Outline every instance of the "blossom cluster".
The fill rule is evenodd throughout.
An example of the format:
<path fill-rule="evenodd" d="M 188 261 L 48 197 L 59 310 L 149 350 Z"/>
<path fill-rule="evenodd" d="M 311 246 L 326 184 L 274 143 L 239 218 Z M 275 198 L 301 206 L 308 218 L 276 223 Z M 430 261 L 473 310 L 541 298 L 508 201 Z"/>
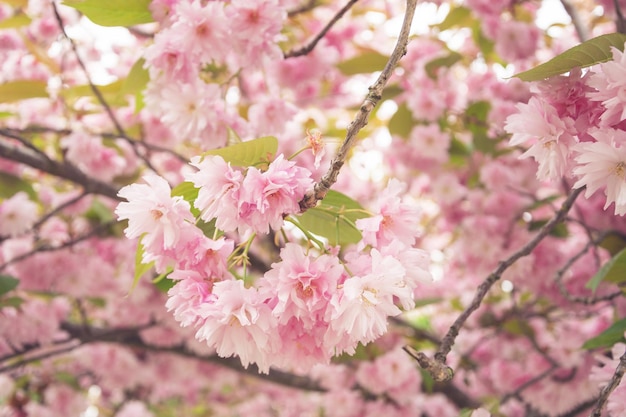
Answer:
<path fill-rule="evenodd" d="M 128 238 L 141 238 L 143 263 L 154 262 L 157 272 L 164 273 L 177 283 L 169 290 L 166 306 L 181 325 L 196 327 L 196 338 L 207 343 L 222 357 L 238 355 L 245 367 L 254 362 L 264 373 L 272 366 L 305 370 L 318 363 L 328 363 L 332 357 L 343 352 L 354 353 L 358 343 L 367 344 L 387 332 L 387 318 L 401 313 L 400 306 L 407 310 L 413 307 L 414 292 L 419 283 L 430 279 L 425 251 L 414 248 L 415 230 L 409 226 L 417 223 L 417 211 L 399 197 L 404 187 L 394 180 L 381 195 L 378 215 L 356 221 L 364 237 L 358 247 L 345 253 L 342 260 L 335 251 L 325 248 L 313 249 L 288 241 L 280 252 L 280 260 L 261 276 L 251 281 L 244 270 L 244 279 L 237 279 L 239 272 L 235 259 L 241 245 L 235 245 L 236 236 L 246 237 L 248 246 L 256 236 L 283 228 L 284 216 L 298 214 L 300 201 L 312 183 L 309 171 L 278 155 L 263 171 L 253 166 L 244 169 L 233 167 L 217 154 L 193 158 L 190 164 L 198 170 L 185 176 L 199 190 L 192 207 L 199 213 L 196 220 L 190 203 L 180 196 L 173 196 L 167 180 L 155 175 L 144 177 L 146 184 L 131 184 L 118 193 L 128 201 L 119 204 L 116 210 L 119 220 L 129 220 L 125 233 Z M 207 236 L 195 223 L 213 221 L 216 228 L 214 236 Z"/>
<path fill-rule="evenodd" d="M 536 93 L 527 103 L 518 104 L 518 112 L 507 119 L 506 130 L 512 134 L 510 144 L 515 146 L 531 142 L 529 148 L 520 157 L 533 157 L 538 163 L 537 177 L 542 180 L 559 180 L 564 177 L 575 180 L 574 188 L 586 187 L 585 197 L 589 197 L 598 190 L 602 190 L 606 197 L 605 210 L 614 202 L 616 215 L 626 215 L 626 133 L 623 121 L 626 115 L 626 54 L 613 47 L 613 60 L 602 64 L 584 73 L 578 68 L 573 69 L 568 75 L 555 77 L 539 83 Z"/>

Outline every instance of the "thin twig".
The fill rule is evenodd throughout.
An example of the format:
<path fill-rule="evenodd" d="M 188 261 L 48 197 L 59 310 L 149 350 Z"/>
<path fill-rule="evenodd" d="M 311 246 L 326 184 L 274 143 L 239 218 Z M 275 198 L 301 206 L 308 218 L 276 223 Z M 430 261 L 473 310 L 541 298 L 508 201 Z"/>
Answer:
<path fill-rule="evenodd" d="M 42 226 L 46 221 L 64 209 L 76 203 L 88 195 L 88 193 L 83 191 L 83 192 L 59 205 L 47 213 L 38 220 L 31 228 L 35 230 Z"/>
<path fill-rule="evenodd" d="M 352 147 L 360 130 L 368 123 L 369 115 L 381 99 L 383 90 L 398 62 L 406 53 L 411 25 L 415 12 L 417 0 L 407 0 L 407 5 L 404 19 L 397 43 L 387 63 L 375 83 L 369 87 L 369 92 L 360 107 L 359 111 L 347 129 L 346 137 L 337 153 L 331 162 L 329 169 L 325 175 L 316 183 L 313 190 L 308 192 L 299 203 L 302 212 L 316 206 L 317 202 L 323 199 L 336 181 L 340 170 L 345 162 L 348 152 Z"/>
<path fill-rule="evenodd" d="M 86 193 L 99 194 L 115 200 L 122 200 L 117 195 L 118 190 L 112 185 L 91 177 L 90 177 L 73 165 L 66 161 L 62 163 L 43 156 L 39 152 L 35 152 L 27 148 L 10 143 L 7 141 L 0 141 L 0 157 L 27 165 L 33 168 L 70 181 L 82 186 Z"/>
<path fill-rule="evenodd" d="M 455 342 L 460 330 L 471 315 L 475 311 L 479 308 L 484 298 L 492 287 L 501 277 L 503 273 L 519 259 L 530 254 L 535 247 L 552 231 L 554 227 L 564 219 L 567 213 L 573 205 L 576 199 L 584 189 L 584 187 L 572 191 L 559 210 L 551 220 L 547 222 L 531 240 L 524 246 L 504 261 L 501 261 L 498 266 L 479 286 L 470 305 L 461 313 L 450 327 L 445 335 L 439 348 L 435 354 L 434 359 L 430 359 L 424 353 L 411 354 L 420 364 L 426 370 L 432 375 L 435 380 L 442 381 L 447 381 L 453 377 L 453 370 L 445 364 L 447 356 Z"/>
<path fill-rule="evenodd" d="M 135 145 L 137 142 L 129 138 L 121 124 L 118 120 L 113 111 L 100 90 L 93 82 L 87 68 L 80 55 L 77 47 L 72 38 L 70 38 L 66 32 L 64 24 L 54 1 L 51 2 L 56 21 L 63 35 L 69 42 L 78 63 L 82 70 L 93 93 L 106 112 L 114 126 L 120 138 L 126 140 L 131 146 L 134 152 L 138 158 L 142 159 L 148 168 L 155 172 L 158 172 L 152 165 L 147 157 L 140 152 Z"/>
<path fill-rule="evenodd" d="M 623 355 L 620 357 L 619 362 L 611 379 L 607 384 L 602 390 L 598 398 L 595 406 L 590 415 L 590 417 L 600 417 L 602 410 L 607 402 L 610 395 L 617 387 L 620 383 L 626 371 L 626 350 Z"/>
<path fill-rule="evenodd" d="M 71 247 L 96 235 L 100 231 L 116 223 L 116 220 L 112 220 L 98 225 L 88 232 L 73 239 L 62 243 L 56 246 L 38 246 L 31 250 L 13 258 L 0 265 L 0 271 L 15 263 L 22 261 L 42 252 L 52 252 L 62 250 Z"/>
<path fill-rule="evenodd" d="M 70 352 L 85 343 L 78 341 L 78 343 L 73 343 L 67 346 L 64 346 L 60 348 L 51 350 L 19 360 L 7 365 L 0 367 L 0 374 L 13 370 L 33 362 L 37 362 L 42 360 Z"/>
<path fill-rule="evenodd" d="M 290 10 L 287 14 L 289 18 L 291 18 L 314 9 L 317 5 L 317 1 L 315 0 L 309 0 L 304 4 L 294 9 Z"/>
<path fill-rule="evenodd" d="M 315 37 L 313 40 L 303 47 L 299 49 L 292 50 L 284 53 L 284 59 L 296 57 L 308 54 L 314 49 L 317 44 L 327 33 L 340 19 L 358 0 L 350 0 L 328 23 Z"/>

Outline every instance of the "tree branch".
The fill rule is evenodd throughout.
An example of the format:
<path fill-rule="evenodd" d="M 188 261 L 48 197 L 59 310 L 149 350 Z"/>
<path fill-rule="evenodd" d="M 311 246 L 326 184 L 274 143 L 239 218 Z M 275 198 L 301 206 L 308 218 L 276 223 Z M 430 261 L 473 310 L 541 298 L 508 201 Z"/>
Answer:
<path fill-rule="evenodd" d="M 417 0 L 407 0 L 407 6 L 403 22 L 397 43 L 388 61 L 375 83 L 369 87 L 369 92 L 360 107 L 359 111 L 347 129 L 346 137 L 337 153 L 331 162 L 329 169 L 325 175 L 316 183 L 313 190 L 308 192 L 299 203 L 302 212 L 316 206 L 317 202 L 323 199 L 337 180 L 338 175 L 341 168 L 345 162 L 348 152 L 352 147 L 360 130 L 368 123 L 369 115 L 381 99 L 383 90 L 392 74 L 392 73 L 400 59 L 406 54 L 409 34 L 416 7 Z"/>
<path fill-rule="evenodd" d="M 445 381 L 450 380 L 453 376 L 453 370 L 445 364 L 447 356 L 455 342 L 460 330 L 472 313 L 478 309 L 484 298 L 492 287 L 501 277 L 503 273 L 519 259 L 530 254 L 535 247 L 552 231 L 555 226 L 563 220 L 578 196 L 584 189 L 584 187 L 572 191 L 559 210 L 551 220 L 547 222 L 531 240 L 524 246 L 504 261 L 501 261 L 497 268 L 480 284 L 471 303 L 459 316 L 450 327 L 433 359 L 429 358 L 424 354 L 420 352 L 410 353 L 418 362 L 421 366 L 431 374 L 436 381 Z"/>
<path fill-rule="evenodd" d="M 575 29 L 580 42 L 586 41 L 589 37 L 588 30 L 582 21 L 578 12 L 575 7 L 571 4 L 570 0 L 561 0 L 561 4 L 566 12 L 570 17 Z"/>
<path fill-rule="evenodd" d="M 596 404 L 589 417 L 600 417 L 602 410 L 607 402 L 610 395 L 617 387 L 620 383 L 626 371 L 626 350 L 623 355 L 620 357 L 619 362 L 616 368 L 613 376 L 607 384 L 602 390 L 596 402 Z"/>
<path fill-rule="evenodd" d="M 314 49 L 317 44 L 327 33 L 339 20 L 358 0 L 350 0 L 327 24 L 315 37 L 310 43 L 299 49 L 289 51 L 283 54 L 285 59 L 305 55 L 309 53 Z"/>
<path fill-rule="evenodd" d="M 28 148 L 17 146 L 5 140 L 0 142 L 0 157 L 4 158 L 24 164 L 36 169 L 67 180 L 82 186 L 86 193 L 102 195 L 118 201 L 121 200 L 117 195 L 118 190 L 109 184 L 88 176 L 71 164 L 67 162 L 62 163 L 51 159 L 39 152 L 35 152 Z M 0 136 L 12 137 L 7 135 L 0 129 Z"/>

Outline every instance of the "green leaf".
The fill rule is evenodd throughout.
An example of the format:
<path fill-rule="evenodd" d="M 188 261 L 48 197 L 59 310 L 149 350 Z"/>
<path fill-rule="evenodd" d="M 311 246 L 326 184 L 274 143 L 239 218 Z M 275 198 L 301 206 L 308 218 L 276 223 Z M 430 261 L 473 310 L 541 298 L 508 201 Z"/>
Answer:
<path fill-rule="evenodd" d="M 23 8 L 27 7 L 28 4 L 28 0 L 0 0 L 0 3 L 4 3 L 14 7 L 17 8 Z"/>
<path fill-rule="evenodd" d="M 376 72 L 377 71 L 382 71 L 389 59 L 389 57 L 373 50 L 368 50 L 355 57 L 339 63 L 336 67 L 345 75 L 351 75 Z"/>
<path fill-rule="evenodd" d="M 135 289 L 138 283 L 142 276 L 146 274 L 154 265 L 154 261 L 147 264 L 143 264 L 142 260 L 144 253 L 144 247 L 141 241 L 144 235 L 143 234 L 139 241 L 137 246 L 137 250 L 135 256 L 135 268 L 134 279 L 131 288 L 129 292 L 130 294 Z"/>
<path fill-rule="evenodd" d="M 102 224 L 110 222 L 115 220 L 112 210 L 98 199 L 94 199 L 89 209 L 86 213 L 86 217 L 97 221 Z"/>
<path fill-rule="evenodd" d="M 272 136 L 267 136 L 236 144 L 226 147 L 205 152 L 201 156 L 214 155 L 220 155 L 224 160 L 232 165 L 246 167 L 256 165 L 265 161 L 269 161 L 277 152 L 278 144 L 277 138 Z"/>
<path fill-rule="evenodd" d="M 615 255 L 607 262 L 599 270 L 589 281 L 585 286 L 595 292 L 597 288 L 602 281 L 606 281 L 618 284 L 622 282 L 626 282 L 626 249 L 623 249 Z"/>
<path fill-rule="evenodd" d="M 586 341 L 582 347 L 585 349 L 591 349 L 603 347 L 611 347 L 615 344 L 619 342 L 626 342 L 624 335 L 626 331 L 626 317 L 616 322 L 611 326 L 599 335 Z"/>
<path fill-rule="evenodd" d="M 152 0 L 64 0 L 63 4 L 78 10 L 95 23 L 102 26 L 131 26 L 140 24 L 154 22 L 149 6 Z"/>
<path fill-rule="evenodd" d="M 4 172 L 0 172 L 0 199 L 4 199 L 9 198 L 13 196 L 19 192 L 24 192 L 30 197 L 28 198 L 34 201 L 37 201 L 37 194 L 30 183 L 20 178 Z"/>
<path fill-rule="evenodd" d="M 129 72 L 128 76 L 123 82 L 121 88 L 121 94 L 125 95 L 129 94 L 135 96 L 135 113 L 139 112 L 144 106 L 143 92 L 145 89 L 150 79 L 148 70 L 144 68 L 145 60 L 141 58 L 135 62 L 135 63 Z"/>
<path fill-rule="evenodd" d="M 626 237 L 618 232 L 614 232 L 607 235 L 599 244 L 599 246 L 605 249 L 613 256 L 619 253 L 621 250 L 626 248 Z"/>
<path fill-rule="evenodd" d="M 1 298 L 0 301 L 0 309 L 5 307 L 9 307 L 18 308 L 23 304 L 25 300 L 23 298 L 19 297 L 7 297 L 5 298 Z"/>
<path fill-rule="evenodd" d="M 549 234 L 551 236 L 559 238 L 564 238 L 569 236 L 569 232 L 565 223 L 561 222 L 554 226 Z M 535 220 L 537 221 L 532 221 L 528 223 L 528 230 L 533 231 L 541 229 L 549 220 Z"/>
<path fill-rule="evenodd" d="M 162 292 L 167 293 L 176 283 L 177 282 L 164 276 L 163 278 L 158 280 L 154 282 L 155 287 L 161 291 Z"/>
<path fill-rule="evenodd" d="M 450 51 L 449 55 L 437 58 L 432 60 L 425 64 L 424 68 L 428 76 L 434 80 L 437 76 L 437 72 L 440 68 L 444 67 L 448 68 L 450 67 L 462 59 L 462 55 L 454 51 Z"/>
<path fill-rule="evenodd" d="M 0 296 L 4 295 L 11 291 L 17 287 L 20 281 L 17 279 L 11 276 L 5 275 L 0 275 Z"/>
<path fill-rule="evenodd" d="M 105 85 L 95 85 L 107 103 L 112 106 L 120 106 L 128 104 L 122 92 L 122 88 L 124 84 L 125 80 L 118 80 Z M 66 101 L 73 102 L 80 98 L 87 97 L 97 100 L 97 98 L 91 86 L 87 84 L 70 87 L 61 90 L 60 94 Z"/>
<path fill-rule="evenodd" d="M 0 21 L 0 29 L 4 29 L 17 28 L 29 25 L 31 23 L 32 19 L 28 16 L 22 13 L 20 13 L 13 16 Z"/>
<path fill-rule="evenodd" d="M 450 29 L 456 27 L 465 27 L 469 26 L 475 20 L 472 15 L 470 9 L 462 6 L 460 7 L 452 8 L 444 20 L 444 21 L 434 26 L 442 31 Z"/>
<path fill-rule="evenodd" d="M 612 34 L 602 35 L 582 43 L 560 54 L 547 62 L 527 71 L 522 72 L 514 75 L 524 81 L 537 81 L 568 72 L 577 67 L 583 68 L 607 61 L 612 59 L 612 46 L 623 52 L 626 39 L 626 34 L 612 33 Z"/>
<path fill-rule="evenodd" d="M 45 81 L 29 80 L 18 80 L 0 84 L 0 103 L 9 103 L 32 98 L 49 97 L 47 90 L 47 84 Z"/>
<path fill-rule="evenodd" d="M 368 217 L 365 211 L 359 203 L 347 196 L 331 189 L 326 196 L 317 207 L 312 208 L 308 210 L 300 216 L 294 216 L 301 226 L 314 234 L 328 239 L 330 245 L 343 245 L 352 243 L 356 243 L 361 240 L 362 236 L 360 231 L 355 226 L 355 221 L 361 218 Z"/>
<path fill-rule="evenodd" d="M 391 135 L 397 135 L 404 138 L 408 138 L 411 131 L 416 123 L 413 117 L 411 112 L 405 104 L 401 104 L 398 108 L 396 112 L 389 121 L 388 126 L 389 131 Z"/>

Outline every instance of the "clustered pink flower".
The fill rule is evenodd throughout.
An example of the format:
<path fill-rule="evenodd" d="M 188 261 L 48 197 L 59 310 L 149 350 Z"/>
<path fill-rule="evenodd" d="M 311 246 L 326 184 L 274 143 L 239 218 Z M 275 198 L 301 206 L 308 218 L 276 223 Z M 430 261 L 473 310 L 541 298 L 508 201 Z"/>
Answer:
<path fill-rule="evenodd" d="M 399 197 L 405 186 L 392 180 L 375 206 L 381 214 L 370 223 L 365 222 L 363 243 L 342 262 L 336 253 L 322 253 L 288 242 L 280 252 L 280 259 L 262 276 L 253 281 L 237 279 L 231 272 L 234 243 L 228 236 L 238 231 L 243 236 L 252 237 L 251 232 L 262 234 L 282 228 L 284 215 L 297 214 L 302 196 L 313 184 L 309 171 L 279 155 L 263 169 L 233 167 L 220 156 L 208 155 L 192 159 L 191 165 L 198 170 L 185 176 L 199 190 L 194 204 L 200 222 L 215 221 L 216 229 L 227 234 L 221 237 L 207 237 L 197 225 L 190 204 L 180 196 L 172 197 L 169 185 L 163 178 L 152 175 L 144 177 L 146 184 L 133 184 L 122 189 L 119 195 L 129 200 L 119 204 L 116 211 L 119 218 L 128 220 L 127 237 L 141 239 L 144 263 L 152 263 L 158 272 L 167 274 L 176 283 L 168 292 L 166 307 L 181 326 L 195 329 L 197 339 L 206 343 L 222 357 L 237 355 L 245 367 L 254 362 L 261 372 L 268 372 L 270 365 L 306 371 L 318 363 L 329 363 L 332 357 L 343 352 L 354 353 L 358 343 L 367 344 L 386 333 L 388 317 L 401 314 L 400 306 L 406 309 L 413 307 L 414 292 L 419 284 L 430 279 L 426 254 L 412 247 L 418 211 Z M 363 251 L 368 244 L 375 248 Z"/>
<path fill-rule="evenodd" d="M 576 179 L 573 188 L 587 187 L 584 195 L 588 198 L 597 191 L 602 190 L 606 197 L 605 210 L 613 203 L 615 215 L 626 215 L 626 150 L 624 146 L 626 135 L 624 120 L 626 115 L 626 58 L 623 52 L 613 47 L 613 60 L 599 65 L 598 70 L 593 69 L 584 74 L 575 67 L 569 75 L 555 77 L 538 85 L 537 94 L 531 98 L 527 104 L 519 104 L 517 113 L 508 117 L 505 128 L 511 135 L 510 144 L 514 146 L 530 143 L 530 147 L 519 158 L 532 157 L 539 163 L 537 179 L 555 181 L 564 177 Z"/>
<path fill-rule="evenodd" d="M 198 168 L 197 172 L 187 175 L 186 179 L 200 189 L 194 206 L 201 211 L 201 218 L 206 222 L 216 219 L 216 227 L 226 232 L 237 230 L 241 232 L 251 231 L 258 233 L 267 234 L 270 229 L 277 230 L 283 225 L 283 216 L 299 212 L 299 202 L 313 183 L 308 170 L 297 166 L 294 162 L 285 160 L 281 153 L 263 172 L 255 167 L 249 167 L 244 174 L 242 170 L 232 167 L 219 156 L 195 157 L 191 163 Z"/>

